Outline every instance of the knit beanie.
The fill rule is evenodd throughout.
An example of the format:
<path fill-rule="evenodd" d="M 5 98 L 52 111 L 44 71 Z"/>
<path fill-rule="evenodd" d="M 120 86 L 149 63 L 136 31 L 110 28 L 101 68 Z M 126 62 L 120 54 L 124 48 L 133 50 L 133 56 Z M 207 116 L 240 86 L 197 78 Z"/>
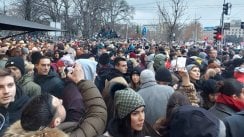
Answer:
<path fill-rule="evenodd" d="M 146 106 L 145 105 L 143 98 L 136 92 L 132 89 L 131 88 L 127 88 L 125 89 L 116 91 L 114 101 L 115 99 L 115 106 L 118 118 L 121 119 L 125 118 L 125 117 L 133 111 L 142 106 Z"/>
<path fill-rule="evenodd" d="M 157 81 L 166 82 L 170 82 L 171 83 L 172 82 L 172 78 L 171 74 L 169 70 L 163 67 L 160 68 L 156 71 L 155 78 Z"/>
<path fill-rule="evenodd" d="M 142 71 L 140 75 L 140 80 L 141 84 L 148 83 L 146 82 L 153 81 L 157 81 L 155 79 L 155 75 L 153 71 L 148 69 L 146 69 Z"/>
<path fill-rule="evenodd" d="M 167 57 L 166 55 L 162 54 L 157 54 L 156 56 L 155 54 L 153 66 L 155 70 L 159 69 L 161 67 L 165 67 L 165 61 Z"/>
<path fill-rule="evenodd" d="M 142 69 L 140 67 L 137 67 L 133 68 L 133 69 L 131 73 L 131 77 L 133 74 L 138 74 L 140 76 Z"/>
<path fill-rule="evenodd" d="M 198 66 L 194 64 L 190 64 L 186 66 L 186 68 L 187 72 L 191 71 L 194 67 L 198 67 Z"/>
<path fill-rule="evenodd" d="M 12 66 L 14 66 L 18 68 L 19 69 L 20 69 L 22 75 L 26 74 L 25 73 L 25 67 L 23 58 L 19 57 L 12 57 L 10 58 L 9 58 L 5 65 L 5 68 Z"/>

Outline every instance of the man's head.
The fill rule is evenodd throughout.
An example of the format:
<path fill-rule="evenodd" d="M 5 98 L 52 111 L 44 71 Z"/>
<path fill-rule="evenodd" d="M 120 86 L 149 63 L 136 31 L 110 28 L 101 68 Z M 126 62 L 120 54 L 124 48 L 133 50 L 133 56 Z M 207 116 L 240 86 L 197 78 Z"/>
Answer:
<path fill-rule="evenodd" d="M 23 58 L 19 57 L 11 57 L 13 58 L 9 58 L 5 65 L 5 68 L 9 69 L 11 72 L 15 79 L 16 80 L 18 81 L 25 73 L 25 67 Z"/>
<path fill-rule="evenodd" d="M 0 69 L 0 106 L 8 107 L 9 103 L 14 101 L 16 92 L 16 87 L 14 79 L 14 77 L 12 76 L 10 71 L 4 69 Z"/>
<path fill-rule="evenodd" d="M 44 94 L 36 96 L 25 106 L 21 115 L 21 126 L 22 126 L 24 130 L 30 131 L 34 131 L 45 128 L 45 127 L 49 127 L 53 128 L 57 126 L 62 122 L 64 121 L 66 116 L 66 112 L 62 104 L 62 100 L 61 100 L 56 97 L 49 94 Z"/>
<path fill-rule="evenodd" d="M 17 56 L 21 57 L 22 55 L 22 53 L 21 48 L 17 47 L 15 49 L 14 47 L 11 51 L 11 56 L 13 57 Z"/>
<path fill-rule="evenodd" d="M 209 51 L 209 57 L 213 59 L 216 59 L 217 57 L 217 50 L 213 49 Z"/>
<path fill-rule="evenodd" d="M 115 67 L 115 69 L 119 70 L 120 72 L 124 74 L 127 73 L 127 68 L 128 70 L 127 63 L 126 59 L 121 57 L 117 57 L 117 59 L 116 57 L 114 61 Z"/>
<path fill-rule="evenodd" d="M 37 74 L 40 75 L 48 75 L 48 74 L 50 70 L 51 65 L 51 61 L 49 57 L 43 56 L 37 61 L 37 62 L 35 66 L 36 70 L 37 70 Z"/>

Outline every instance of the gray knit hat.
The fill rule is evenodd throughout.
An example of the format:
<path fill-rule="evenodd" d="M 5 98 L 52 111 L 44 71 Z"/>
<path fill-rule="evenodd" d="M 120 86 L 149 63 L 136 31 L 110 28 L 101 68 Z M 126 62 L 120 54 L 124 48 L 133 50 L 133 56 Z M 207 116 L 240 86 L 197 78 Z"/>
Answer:
<path fill-rule="evenodd" d="M 143 98 L 136 92 L 132 89 L 131 88 L 127 88 L 125 89 L 116 91 L 115 96 L 115 107 L 117 111 L 118 117 L 119 119 L 123 119 L 125 117 L 133 111 L 138 108 L 145 105 Z"/>
<path fill-rule="evenodd" d="M 194 67 L 198 67 L 198 66 L 194 64 L 190 64 L 186 66 L 186 68 L 187 72 L 191 71 Z"/>
<path fill-rule="evenodd" d="M 155 75 L 153 71 L 148 69 L 146 69 L 142 71 L 140 75 L 140 80 L 141 84 L 146 84 L 144 83 L 155 81 L 156 83 L 155 76 Z"/>

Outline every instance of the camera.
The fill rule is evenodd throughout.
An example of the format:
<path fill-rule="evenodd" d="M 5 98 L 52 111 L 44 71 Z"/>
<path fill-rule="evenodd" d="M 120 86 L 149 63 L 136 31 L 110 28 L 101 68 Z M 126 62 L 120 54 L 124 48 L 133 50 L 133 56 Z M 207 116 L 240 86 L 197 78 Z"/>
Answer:
<path fill-rule="evenodd" d="M 65 67 L 64 71 L 65 71 L 66 74 L 70 72 L 72 73 L 74 68 L 72 67 Z"/>

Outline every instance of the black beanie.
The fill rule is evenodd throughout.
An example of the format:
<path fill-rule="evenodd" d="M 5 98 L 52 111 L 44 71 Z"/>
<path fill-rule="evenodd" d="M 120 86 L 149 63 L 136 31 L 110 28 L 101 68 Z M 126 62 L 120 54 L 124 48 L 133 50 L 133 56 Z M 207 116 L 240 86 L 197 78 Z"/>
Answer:
<path fill-rule="evenodd" d="M 160 67 L 156 72 L 155 77 L 156 81 L 165 82 L 170 82 L 171 83 L 172 82 L 172 78 L 171 74 L 169 70 L 163 67 Z"/>
<path fill-rule="evenodd" d="M 25 73 L 25 67 L 23 58 L 19 57 L 12 57 L 10 58 L 9 58 L 5 65 L 5 68 L 12 66 L 14 66 L 18 68 L 19 69 L 20 69 L 22 75 L 26 74 Z"/>

